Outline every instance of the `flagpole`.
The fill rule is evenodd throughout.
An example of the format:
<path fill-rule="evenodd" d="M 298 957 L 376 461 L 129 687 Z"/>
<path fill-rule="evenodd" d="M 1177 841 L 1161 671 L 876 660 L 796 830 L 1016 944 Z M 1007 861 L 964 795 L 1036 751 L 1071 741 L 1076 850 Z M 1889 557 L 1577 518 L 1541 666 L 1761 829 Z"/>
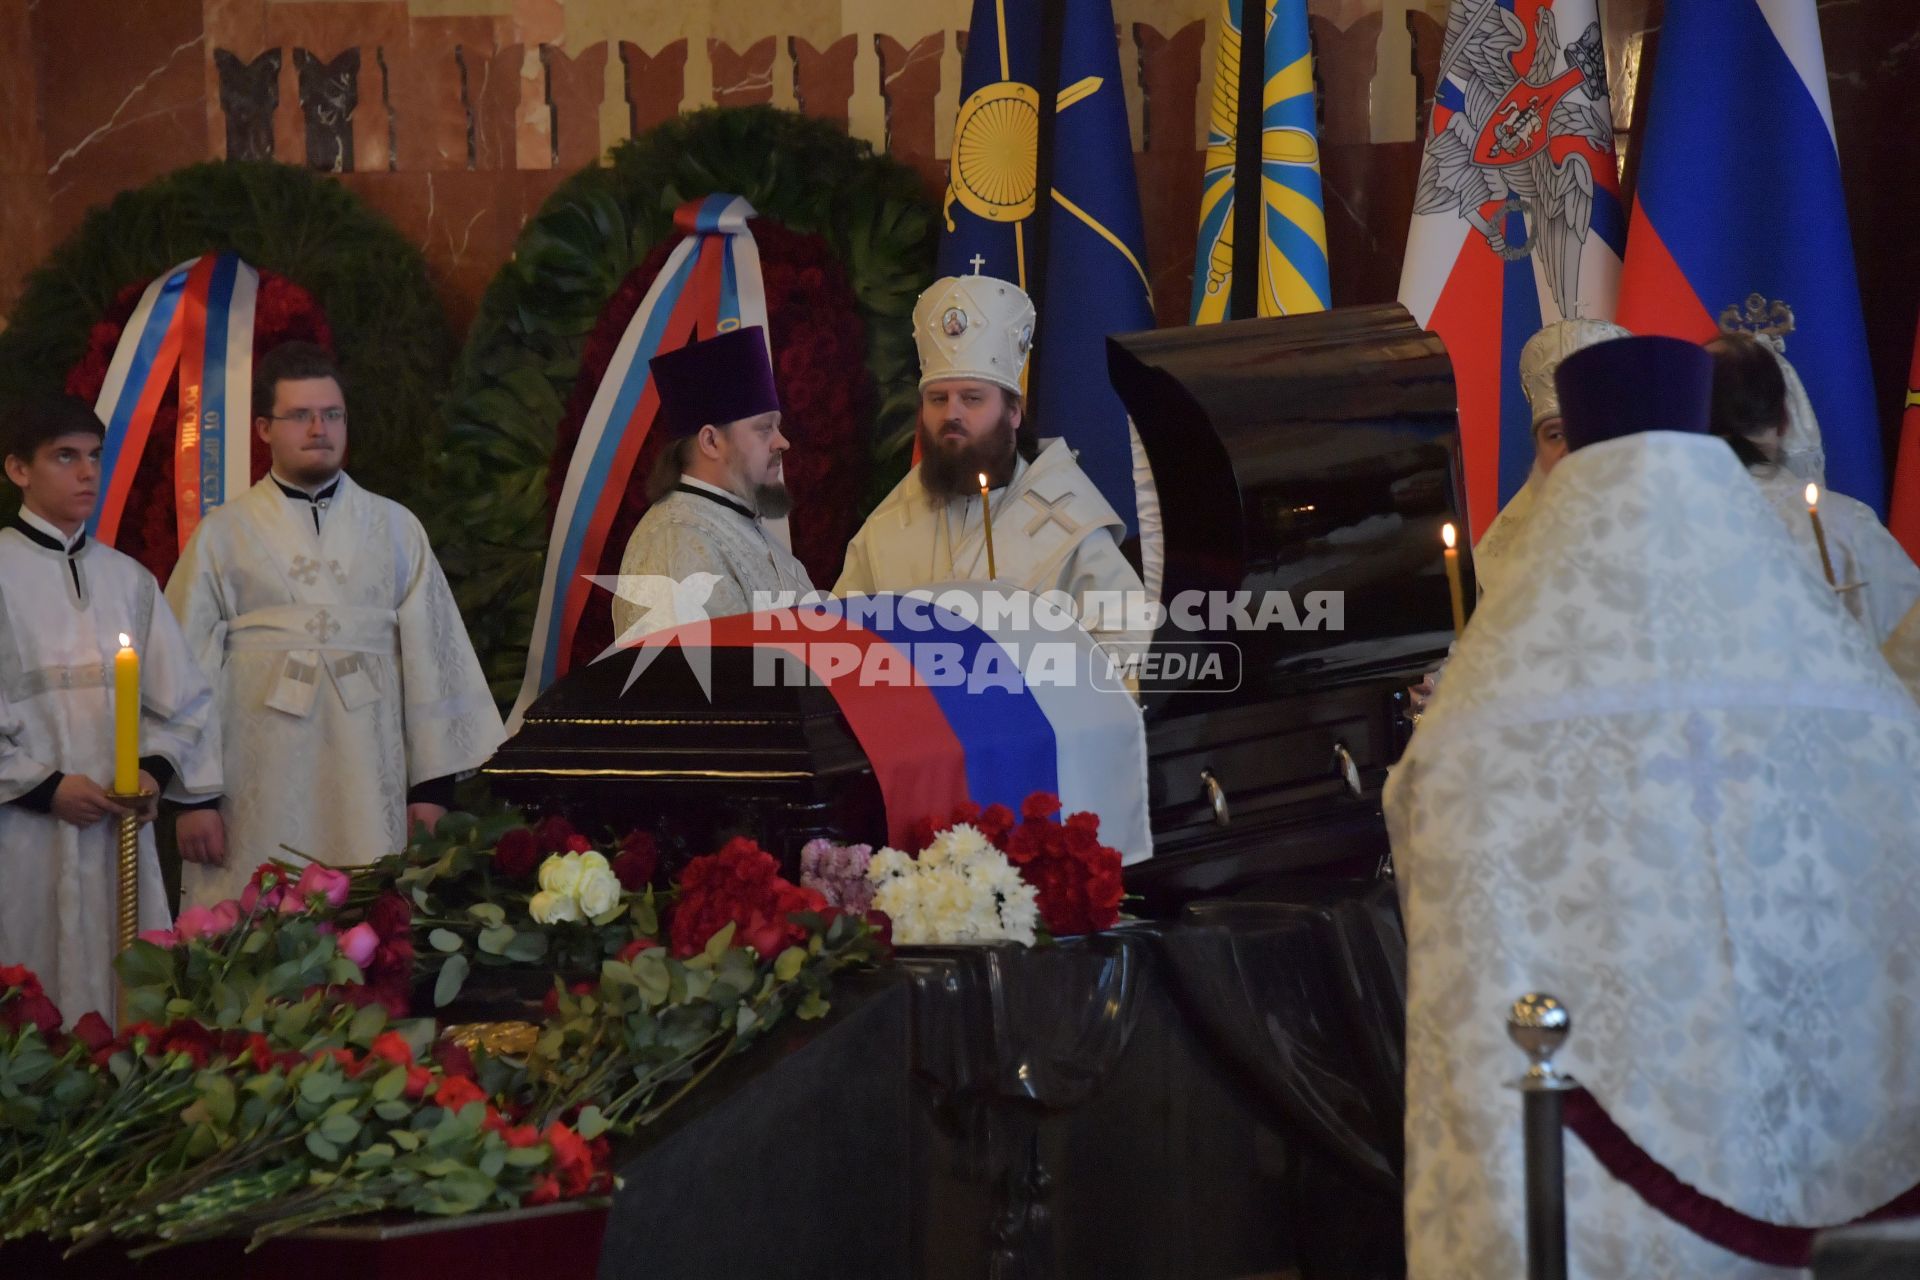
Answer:
<path fill-rule="evenodd" d="M 1034 87 L 1040 107 L 1036 147 L 1036 200 L 1033 215 L 1026 220 L 1028 277 L 1023 284 L 1044 329 L 1047 301 L 1048 242 L 1055 208 L 1052 193 L 1053 157 L 1065 27 L 1065 0 L 1042 0 L 1040 15 L 1040 44 L 1037 82 Z M 1024 418 L 1033 422 L 1040 399 L 1042 360 L 1028 362 Z"/>
<path fill-rule="evenodd" d="M 1264 106 L 1266 23 L 1265 0 L 1239 0 L 1241 33 L 1239 90 L 1235 134 L 1232 277 L 1227 319 L 1253 318 L 1259 314 L 1260 252 L 1262 246 Z"/>

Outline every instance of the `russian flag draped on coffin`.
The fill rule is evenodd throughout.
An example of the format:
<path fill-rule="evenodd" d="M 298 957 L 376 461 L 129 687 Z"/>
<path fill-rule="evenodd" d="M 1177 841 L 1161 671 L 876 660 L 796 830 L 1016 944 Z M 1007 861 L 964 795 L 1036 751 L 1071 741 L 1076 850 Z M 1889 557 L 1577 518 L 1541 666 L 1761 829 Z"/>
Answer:
<path fill-rule="evenodd" d="M 1617 319 L 1633 331 L 1705 341 L 1724 329 L 1764 333 L 1779 339 L 1807 389 L 1824 437 L 1827 484 L 1886 514 L 1885 468 L 1814 0 L 1720 0 L 1669 6 L 1658 48 Z"/>
<path fill-rule="evenodd" d="M 1419 324 L 1440 334 L 1454 362 L 1470 523 L 1475 539 L 1525 481 L 1532 467 L 1531 417 L 1516 373 L 1521 346 L 1545 324 L 1567 318 L 1612 319 L 1627 228 L 1619 197 L 1603 43 L 1594 0 L 1453 0 L 1398 297 Z"/>
<path fill-rule="evenodd" d="M 610 650 L 600 661 L 648 663 L 663 649 L 679 645 L 699 674 L 700 649 L 752 647 L 780 654 L 781 662 L 756 663 L 756 678 L 772 683 L 817 682 L 828 689 L 872 767 L 886 805 L 889 841 L 904 846 L 915 821 L 945 817 L 962 801 L 1018 807 L 1035 790 L 1056 793 L 1065 812 L 1089 811 L 1101 818 L 1101 835 L 1129 864 L 1151 856 L 1146 749 L 1141 710 L 1093 639 L 1054 604 L 999 585 L 951 582 L 900 595 L 856 596 L 698 622 L 648 634 L 623 650 Z"/>

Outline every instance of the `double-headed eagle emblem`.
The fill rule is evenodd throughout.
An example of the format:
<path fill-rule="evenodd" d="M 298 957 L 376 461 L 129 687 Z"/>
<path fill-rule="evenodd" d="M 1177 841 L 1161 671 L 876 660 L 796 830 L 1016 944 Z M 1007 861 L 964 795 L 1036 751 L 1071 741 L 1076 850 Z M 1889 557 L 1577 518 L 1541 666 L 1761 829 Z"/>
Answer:
<path fill-rule="evenodd" d="M 1440 80 L 1452 77 L 1463 89 L 1464 105 L 1429 139 L 1416 199 L 1416 214 L 1442 213 L 1451 208 L 1476 228 L 1493 251 L 1509 261 L 1536 254 L 1561 315 L 1577 315 L 1581 255 L 1592 227 L 1595 176 L 1586 155 L 1575 149 L 1556 162 L 1551 143 L 1561 138 L 1584 138 L 1602 153 L 1610 152 L 1613 133 L 1599 23 L 1591 23 L 1576 41 L 1562 50 L 1552 7 L 1542 7 L 1536 16 L 1534 57 L 1524 74 L 1516 73 L 1513 57 L 1528 42 L 1522 22 L 1495 0 L 1451 6 Z M 1501 226 L 1507 212 L 1521 212 L 1529 227 L 1526 244 L 1510 245 Z"/>

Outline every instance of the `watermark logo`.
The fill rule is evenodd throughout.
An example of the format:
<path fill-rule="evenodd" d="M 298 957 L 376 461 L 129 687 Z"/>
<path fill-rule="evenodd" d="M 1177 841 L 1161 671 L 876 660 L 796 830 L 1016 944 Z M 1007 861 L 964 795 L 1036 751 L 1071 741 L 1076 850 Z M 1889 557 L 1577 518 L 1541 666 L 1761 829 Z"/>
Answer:
<path fill-rule="evenodd" d="M 629 648 L 634 652 L 633 664 L 621 692 L 628 691 L 659 654 L 678 641 L 690 670 L 706 698 L 711 702 L 710 624 L 706 607 L 715 587 L 725 580 L 719 575 L 702 571 L 681 579 L 660 575 L 589 575 L 589 581 L 612 592 L 617 599 L 632 607 L 632 616 L 610 645 L 592 660 L 596 663 Z M 629 612 L 624 609 L 616 609 L 616 618 Z"/>
<path fill-rule="evenodd" d="M 1161 690 L 1232 692 L 1245 680 L 1241 644 L 1222 637 L 1242 632 L 1344 630 L 1344 599 L 1341 592 L 1307 592 L 1297 600 L 1288 592 L 1183 592 L 1164 604 L 1139 592 L 1032 593 L 968 584 L 901 593 L 835 598 L 819 592 L 755 592 L 750 601 L 753 685 L 775 687 L 850 681 L 859 685 L 1019 690 L 1026 687 L 1083 685 L 1138 693 Z M 721 577 L 698 572 L 683 579 L 652 575 L 594 576 L 591 581 L 615 593 L 625 626 L 596 662 L 625 649 L 635 653 L 623 692 L 629 690 L 662 650 L 677 643 L 703 692 L 711 699 L 711 629 L 706 607 Z"/>

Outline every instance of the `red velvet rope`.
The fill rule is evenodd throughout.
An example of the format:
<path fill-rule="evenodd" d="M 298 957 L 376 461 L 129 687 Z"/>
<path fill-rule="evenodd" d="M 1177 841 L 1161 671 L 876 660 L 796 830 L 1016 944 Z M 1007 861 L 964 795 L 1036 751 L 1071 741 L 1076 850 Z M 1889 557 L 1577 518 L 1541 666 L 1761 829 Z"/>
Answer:
<path fill-rule="evenodd" d="M 1822 1228 L 1785 1227 L 1749 1216 L 1687 1185 L 1633 1142 L 1586 1089 L 1575 1089 L 1565 1096 L 1564 1125 L 1578 1136 L 1605 1169 L 1656 1210 L 1704 1240 L 1753 1261 L 1776 1266 L 1804 1268 L 1809 1267 L 1813 1240 Z M 1853 1221 L 1862 1222 L 1920 1216 L 1920 1184 L 1881 1207 Z"/>

